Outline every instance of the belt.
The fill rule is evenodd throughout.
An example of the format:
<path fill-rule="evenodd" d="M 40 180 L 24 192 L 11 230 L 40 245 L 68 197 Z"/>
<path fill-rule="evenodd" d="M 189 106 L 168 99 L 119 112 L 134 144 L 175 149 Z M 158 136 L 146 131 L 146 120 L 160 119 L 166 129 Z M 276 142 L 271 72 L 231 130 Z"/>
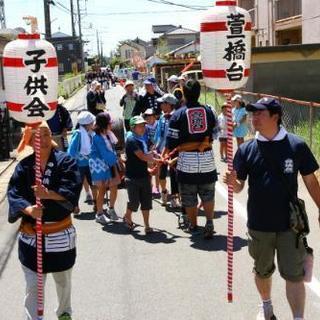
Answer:
<path fill-rule="evenodd" d="M 64 230 L 72 226 L 72 221 L 71 216 L 68 216 L 68 217 L 60 221 L 51 223 L 43 223 L 42 226 L 42 233 L 46 235 L 59 232 Z M 35 235 L 36 233 L 36 225 L 33 223 L 29 222 L 21 221 L 19 231 L 28 235 Z"/>

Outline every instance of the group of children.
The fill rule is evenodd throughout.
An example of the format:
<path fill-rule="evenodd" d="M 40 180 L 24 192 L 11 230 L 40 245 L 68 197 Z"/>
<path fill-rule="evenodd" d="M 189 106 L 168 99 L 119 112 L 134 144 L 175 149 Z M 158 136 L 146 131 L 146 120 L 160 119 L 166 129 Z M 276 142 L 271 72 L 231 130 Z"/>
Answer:
<path fill-rule="evenodd" d="M 174 94 L 167 93 L 156 99 L 161 111 L 160 117 L 152 108 L 147 109 L 142 115 L 131 117 L 127 116 L 125 120 L 126 138 L 125 161 L 116 151 L 117 138 L 112 131 L 112 123 L 110 115 L 104 111 L 95 116 L 91 112 L 83 111 L 78 116 L 78 125 L 72 136 L 68 151 L 71 156 L 77 159 L 82 179 L 87 195 L 86 202 L 93 201 L 94 209 L 96 213 L 96 221 L 103 224 L 120 219 L 115 210 L 118 188 L 125 171 L 125 180 L 128 196 L 128 202 L 124 222 L 129 229 L 133 229 L 132 213 L 138 210 L 139 205 L 142 212 L 145 224 L 146 234 L 152 231 L 149 225 L 149 212 L 152 207 L 152 198 L 161 198 L 161 205 L 176 210 L 181 208 L 177 178 L 176 163 L 175 159 L 164 160 L 170 118 L 181 103 Z M 227 158 L 227 107 L 225 103 L 221 108 L 221 112 L 217 119 L 218 126 L 217 131 L 220 144 L 220 151 L 221 161 L 226 162 Z M 241 134 L 246 134 L 246 130 L 241 127 L 245 125 L 246 116 L 241 107 L 242 97 L 237 95 L 232 99 L 234 106 L 233 112 L 234 126 L 234 132 L 242 130 Z M 103 209 L 105 194 L 109 190 L 109 201 L 107 210 Z M 127 107 L 128 101 L 124 99 L 128 96 L 135 98 L 134 93 L 125 95 L 121 102 L 122 106 Z M 171 195 L 169 204 L 167 181 L 168 172 L 170 179 Z M 78 214 L 80 210 L 76 208 L 74 213 Z M 119 168 L 125 168 L 124 172 Z M 130 87 L 134 87 L 130 82 Z"/>

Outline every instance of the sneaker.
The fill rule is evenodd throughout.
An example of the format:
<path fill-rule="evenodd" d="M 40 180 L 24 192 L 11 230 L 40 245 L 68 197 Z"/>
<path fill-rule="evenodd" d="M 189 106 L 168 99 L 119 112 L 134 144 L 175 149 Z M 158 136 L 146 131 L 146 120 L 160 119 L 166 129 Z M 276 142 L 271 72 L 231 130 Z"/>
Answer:
<path fill-rule="evenodd" d="M 172 197 L 170 202 L 171 206 L 171 207 L 177 209 L 175 208 L 180 208 L 181 206 L 179 202 L 179 201 L 178 197 Z"/>
<path fill-rule="evenodd" d="M 264 308 L 263 303 L 261 306 L 260 304 L 260 309 L 258 314 L 256 320 L 277 320 L 277 319 L 273 312 L 273 306 L 271 304 L 265 307 Z"/>
<path fill-rule="evenodd" d="M 58 320 L 72 320 L 72 318 L 70 314 L 68 313 L 64 313 L 58 317 Z"/>
<path fill-rule="evenodd" d="M 214 228 L 213 223 L 209 223 L 207 222 L 204 229 L 204 239 L 212 239 L 213 237 L 214 232 Z"/>
<path fill-rule="evenodd" d="M 162 193 L 161 191 L 161 204 L 162 206 L 166 206 L 167 205 L 168 195 L 167 191 L 163 191 Z"/>
<path fill-rule="evenodd" d="M 116 221 L 120 219 L 119 218 L 114 208 L 110 208 L 109 210 L 109 214 L 110 218 L 112 221 Z"/>
<path fill-rule="evenodd" d="M 104 225 L 109 223 L 112 221 L 103 213 L 101 214 L 96 214 L 95 217 L 96 222 Z"/>
<path fill-rule="evenodd" d="M 183 213 L 180 213 L 178 217 L 178 224 L 181 229 L 187 229 L 189 225 L 189 221 L 187 215 Z"/>
<path fill-rule="evenodd" d="M 152 190 L 152 194 L 154 198 L 159 198 L 160 196 L 160 192 L 158 188 L 154 186 L 153 186 Z"/>
<path fill-rule="evenodd" d="M 93 198 L 91 194 L 89 192 L 86 196 L 86 198 L 84 202 L 87 203 L 92 203 L 93 202 Z"/>
<path fill-rule="evenodd" d="M 190 222 L 189 225 L 187 229 L 187 232 L 191 234 L 192 236 L 200 234 L 199 233 L 199 229 L 197 225 L 193 226 L 192 226 Z"/>

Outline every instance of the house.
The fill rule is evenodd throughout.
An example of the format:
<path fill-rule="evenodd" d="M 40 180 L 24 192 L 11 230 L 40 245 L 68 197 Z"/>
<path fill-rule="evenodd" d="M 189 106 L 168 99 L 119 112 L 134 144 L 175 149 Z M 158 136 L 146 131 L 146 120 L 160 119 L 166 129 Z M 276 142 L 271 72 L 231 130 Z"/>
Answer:
<path fill-rule="evenodd" d="M 74 37 L 61 32 L 57 32 L 51 35 L 53 36 L 47 40 L 52 43 L 56 50 L 58 59 L 59 75 L 67 73 L 76 72 L 81 69 L 81 48 L 80 41 L 78 37 Z"/>
<path fill-rule="evenodd" d="M 120 57 L 122 61 L 126 61 L 131 62 L 135 57 L 139 57 L 140 59 L 145 60 L 147 59 L 154 54 L 154 48 L 152 44 L 152 42 L 147 42 L 137 37 L 136 39 L 132 40 L 127 40 L 120 43 L 119 47 Z"/>
<path fill-rule="evenodd" d="M 253 26 L 253 46 L 261 47 L 266 46 L 273 46 L 295 44 L 308 44 L 320 42 L 320 11 L 319 0 L 239 0 L 238 5 L 248 10 L 251 15 Z"/>
<path fill-rule="evenodd" d="M 195 40 L 188 43 L 186 44 L 173 50 L 166 54 L 167 57 L 177 58 L 192 57 L 197 57 L 200 53 L 200 42 L 199 40 Z"/>
<path fill-rule="evenodd" d="M 156 47 L 158 54 L 163 55 L 168 53 L 174 50 L 190 43 L 194 41 L 198 41 L 200 37 L 200 32 L 179 26 L 174 28 L 171 28 L 172 25 L 166 26 L 168 25 L 164 25 L 168 28 L 164 28 L 161 30 L 168 30 L 165 32 L 156 39 L 153 39 L 154 44 Z M 153 30 L 159 31 L 161 26 L 153 26 Z"/>

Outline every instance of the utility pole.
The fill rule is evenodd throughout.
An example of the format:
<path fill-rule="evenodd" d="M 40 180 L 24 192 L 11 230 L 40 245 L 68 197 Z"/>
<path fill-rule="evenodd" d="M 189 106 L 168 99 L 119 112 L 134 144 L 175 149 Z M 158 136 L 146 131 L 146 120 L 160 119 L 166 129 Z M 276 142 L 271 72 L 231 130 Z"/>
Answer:
<path fill-rule="evenodd" d="M 100 51 L 99 38 L 99 34 L 97 29 L 96 31 L 97 45 L 97 54 L 98 58 L 100 55 Z"/>
<path fill-rule="evenodd" d="M 5 14 L 4 5 L 4 1 L 2 0 L 0 0 L 0 20 L 1 28 L 4 29 L 6 28 Z"/>
<path fill-rule="evenodd" d="M 80 48 L 80 52 L 81 66 L 82 71 L 84 71 L 84 67 L 83 50 L 82 34 L 81 25 L 81 20 L 80 5 L 79 0 L 77 0 L 77 7 L 78 17 L 79 33 Z"/>
<path fill-rule="evenodd" d="M 50 5 L 51 1 L 47 0 L 44 0 L 44 8 L 45 26 L 45 37 L 46 39 L 50 39 L 51 37 L 51 27 L 50 10 Z"/>
<path fill-rule="evenodd" d="M 70 4 L 71 18 L 72 36 L 75 37 L 76 37 L 75 27 L 74 18 L 74 9 L 73 0 L 70 0 Z"/>
<path fill-rule="evenodd" d="M 101 66 L 103 66 L 103 43 L 101 40 Z"/>

